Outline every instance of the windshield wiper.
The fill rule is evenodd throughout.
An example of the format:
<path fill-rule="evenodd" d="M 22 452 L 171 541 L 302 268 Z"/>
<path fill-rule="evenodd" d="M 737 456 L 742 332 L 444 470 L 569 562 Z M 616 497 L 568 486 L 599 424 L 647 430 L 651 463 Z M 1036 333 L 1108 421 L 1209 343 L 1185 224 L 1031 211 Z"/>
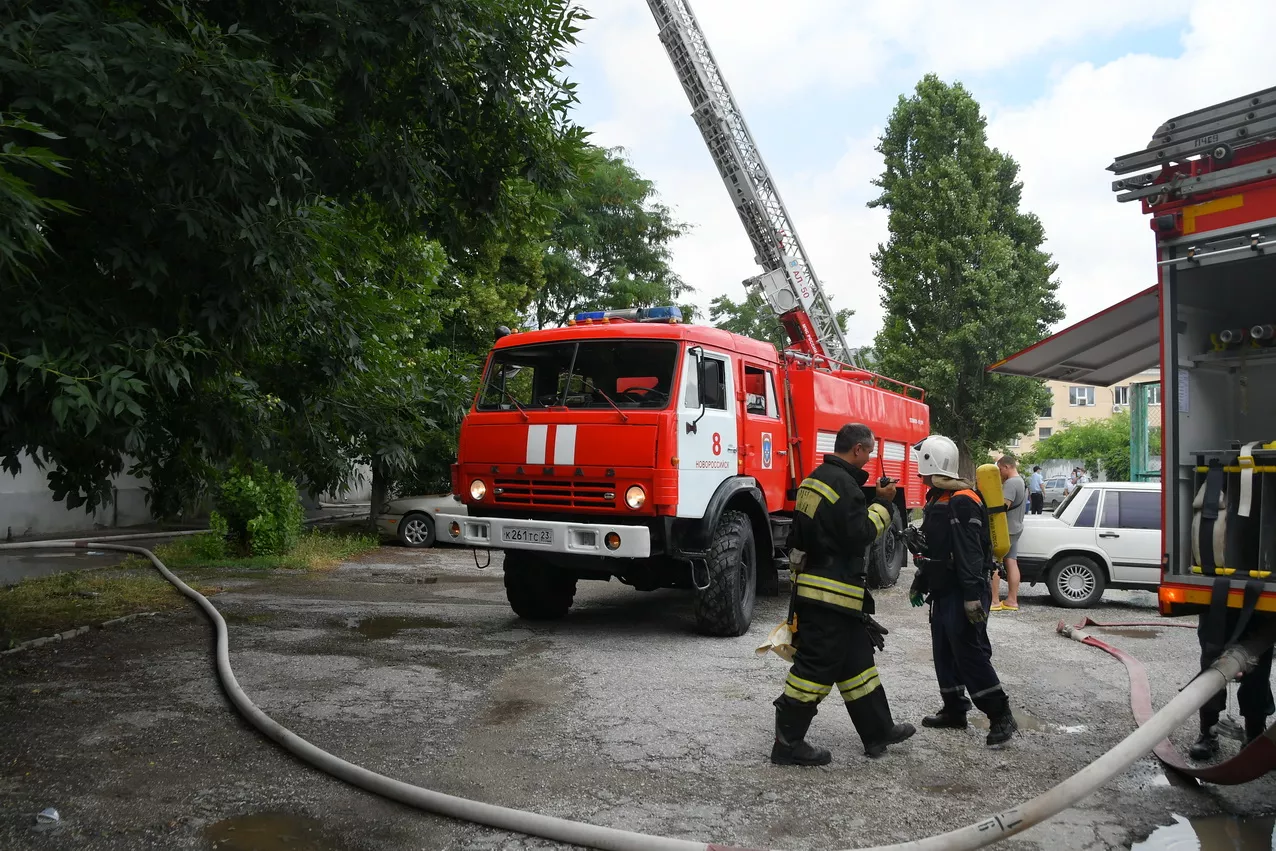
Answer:
<path fill-rule="evenodd" d="M 509 400 L 520 413 L 525 421 L 530 421 L 530 418 L 526 411 L 512 394 L 502 385 L 499 389 L 504 396 L 509 399 Z"/>
<path fill-rule="evenodd" d="M 587 378 L 581 376 L 582 383 L 586 385 L 602 396 L 621 417 L 623 422 L 628 422 L 629 417 L 606 392 L 602 390 L 595 385 Z"/>

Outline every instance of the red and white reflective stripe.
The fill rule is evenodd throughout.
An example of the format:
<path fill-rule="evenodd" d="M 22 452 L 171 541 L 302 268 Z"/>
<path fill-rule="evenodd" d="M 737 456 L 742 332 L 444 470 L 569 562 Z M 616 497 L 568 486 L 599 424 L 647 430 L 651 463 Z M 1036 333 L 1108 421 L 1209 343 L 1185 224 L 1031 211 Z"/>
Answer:
<path fill-rule="evenodd" d="M 577 425 L 557 425 L 555 429 L 553 458 L 555 465 L 569 466 L 575 464 L 575 453 Z"/>
<path fill-rule="evenodd" d="M 526 463 L 540 465 L 545 463 L 549 425 L 528 425 L 528 432 L 526 458 Z"/>
<path fill-rule="evenodd" d="M 532 465 L 544 465 L 550 456 L 549 451 L 551 440 L 553 445 L 552 456 L 554 465 L 569 466 L 575 464 L 577 425 L 529 425 L 528 430 L 525 463 Z"/>

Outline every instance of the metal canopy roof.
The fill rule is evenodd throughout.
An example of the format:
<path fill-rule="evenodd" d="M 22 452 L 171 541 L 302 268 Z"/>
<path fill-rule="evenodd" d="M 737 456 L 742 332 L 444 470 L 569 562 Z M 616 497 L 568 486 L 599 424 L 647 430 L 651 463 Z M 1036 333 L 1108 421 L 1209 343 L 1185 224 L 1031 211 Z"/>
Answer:
<path fill-rule="evenodd" d="M 1106 387 L 1159 364 L 1160 356 L 1159 300 L 1158 287 L 1153 286 L 989 367 L 992 372 Z"/>

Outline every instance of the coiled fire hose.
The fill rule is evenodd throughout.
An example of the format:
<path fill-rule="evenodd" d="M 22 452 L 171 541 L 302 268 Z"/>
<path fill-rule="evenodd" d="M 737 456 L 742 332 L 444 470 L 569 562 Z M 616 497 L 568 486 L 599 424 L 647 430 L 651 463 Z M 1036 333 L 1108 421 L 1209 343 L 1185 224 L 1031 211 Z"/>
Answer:
<path fill-rule="evenodd" d="M 216 668 L 222 687 L 237 710 L 258 730 L 293 755 L 324 772 L 364 790 L 428 812 L 508 831 L 609 851 L 745 851 L 735 846 L 655 836 L 567 820 L 457 797 L 399 781 L 341 759 L 304 740 L 263 713 L 239 687 L 230 664 L 226 623 L 210 601 L 180 580 L 148 548 L 89 541 L 46 541 L 0 545 L 0 550 L 27 549 L 92 549 L 132 553 L 146 557 L 162 576 L 202 609 L 216 630 Z M 1029 801 L 949 832 L 909 842 L 871 848 L 864 851 L 959 851 L 980 848 L 1030 828 L 1083 799 L 1156 746 L 1237 675 L 1252 669 L 1260 653 L 1276 641 L 1276 631 L 1268 621 L 1258 636 L 1227 648 L 1213 665 L 1201 673 L 1168 704 L 1108 752 L 1066 780 Z"/>

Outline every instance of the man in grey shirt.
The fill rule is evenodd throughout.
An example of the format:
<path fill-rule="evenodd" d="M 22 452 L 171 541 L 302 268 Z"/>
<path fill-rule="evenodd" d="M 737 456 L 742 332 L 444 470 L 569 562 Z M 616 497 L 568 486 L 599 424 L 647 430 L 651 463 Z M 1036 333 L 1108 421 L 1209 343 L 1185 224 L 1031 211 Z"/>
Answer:
<path fill-rule="evenodd" d="M 1019 606 L 1017 598 L 1020 580 L 1017 558 L 1017 545 L 1023 530 L 1026 496 L 1026 485 L 1017 470 L 1017 459 L 1012 455 L 1007 454 L 998 459 L 997 463 L 1003 484 L 1003 495 L 1010 536 L 1010 548 L 1003 560 L 1008 588 L 1007 596 L 1004 602 L 1000 601 L 1000 579 L 998 573 L 993 573 L 991 580 L 991 611 L 1018 612 Z"/>

